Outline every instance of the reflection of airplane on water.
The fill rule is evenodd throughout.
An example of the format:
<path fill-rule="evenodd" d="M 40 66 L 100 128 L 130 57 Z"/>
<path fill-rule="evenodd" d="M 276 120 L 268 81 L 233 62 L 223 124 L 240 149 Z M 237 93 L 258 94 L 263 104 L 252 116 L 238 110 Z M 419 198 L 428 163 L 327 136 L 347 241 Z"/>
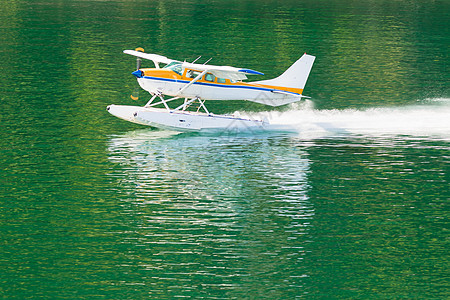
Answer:
<path fill-rule="evenodd" d="M 274 196 L 273 200 L 279 203 L 285 199 L 287 203 L 300 203 L 308 200 L 308 176 L 310 168 L 310 157 L 303 147 L 291 148 L 289 144 L 268 142 L 281 136 L 271 131 L 262 131 L 256 134 L 249 134 L 245 131 L 230 135 L 205 132 L 178 132 L 163 130 L 149 130 L 145 128 L 111 136 L 107 143 L 108 160 L 118 165 L 109 176 L 113 179 L 144 196 L 143 201 L 173 200 L 173 205 L 182 205 L 193 199 L 213 200 L 215 208 L 235 202 L 236 198 L 255 193 L 262 192 L 266 197 L 270 192 Z M 267 153 L 278 153 L 275 157 Z M 199 206 L 206 203 L 200 201 Z M 301 208 L 295 204 L 295 209 Z M 285 141 L 286 134 L 281 140 Z M 203 159 L 198 159 L 200 154 Z"/>
<path fill-rule="evenodd" d="M 153 96 L 144 107 L 117 105 L 110 105 L 107 109 L 113 115 L 131 122 L 165 129 L 184 130 L 219 129 L 231 129 L 253 127 L 264 127 L 269 123 L 265 120 L 256 120 L 227 115 L 215 115 L 209 112 L 204 104 L 205 100 L 246 100 L 272 106 L 278 106 L 298 101 L 306 97 L 302 95 L 304 87 L 315 59 L 312 55 L 305 54 L 299 59 L 280 76 L 273 79 L 251 82 L 242 82 L 250 75 L 265 75 L 262 73 L 249 69 L 183 62 L 170 59 L 166 57 L 154 54 L 149 54 L 133 50 L 125 50 L 124 53 L 138 57 L 137 70 L 132 73 L 136 78 L 141 87 Z M 152 60 L 156 68 L 141 68 L 141 58 Z M 184 98 L 184 102 L 176 108 L 170 108 L 168 103 L 179 98 Z M 194 103 L 198 105 L 194 111 L 190 110 Z M 161 69 L 159 63 L 167 64 Z M 172 96 L 166 100 L 163 95 Z M 162 104 L 164 108 L 156 108 Z M 161 101 L 154 101 L 157 97 Z"/>

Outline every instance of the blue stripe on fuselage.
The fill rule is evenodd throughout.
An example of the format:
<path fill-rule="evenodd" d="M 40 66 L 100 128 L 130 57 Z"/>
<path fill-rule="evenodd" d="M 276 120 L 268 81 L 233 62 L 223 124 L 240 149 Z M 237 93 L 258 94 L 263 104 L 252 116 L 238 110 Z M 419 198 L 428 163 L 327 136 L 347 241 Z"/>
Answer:
<path fill-rule="evenodd" d="M 227 85 L 211 83 L 199 82 L 194 82 L 193 84 L 209 86 L 215 87 L 230 88 L 237 88 L 250 89 L 266 91 L 273 92 L 271 91 L 275 91 L 278 89 L 273 89 L 258 87 L 247 86 L 235 85 Z M 144 76 L 143 78 L 146 79 L 157 80 L 170 82 L 179 83 L 188 83 L 191 81 L 173 79 L 157 77 Z M 285 93 L 289 93 L 295 95 L 300 95 L 300 94 L 283 90 L 279 90 Z"/>

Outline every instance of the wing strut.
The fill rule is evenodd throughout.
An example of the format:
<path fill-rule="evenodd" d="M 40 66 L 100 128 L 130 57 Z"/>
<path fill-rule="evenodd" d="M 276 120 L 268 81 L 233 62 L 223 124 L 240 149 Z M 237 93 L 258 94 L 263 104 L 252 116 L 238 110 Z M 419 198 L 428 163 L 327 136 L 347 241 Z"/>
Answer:
<path fill-rule="evenodd" d="M 179 95 L 190 86 L 200 79 L 207 71 L 208 70 L 205 70 L 201 73 L 188 83 L 182 88 L 178 91 L 177 96 Z"/>

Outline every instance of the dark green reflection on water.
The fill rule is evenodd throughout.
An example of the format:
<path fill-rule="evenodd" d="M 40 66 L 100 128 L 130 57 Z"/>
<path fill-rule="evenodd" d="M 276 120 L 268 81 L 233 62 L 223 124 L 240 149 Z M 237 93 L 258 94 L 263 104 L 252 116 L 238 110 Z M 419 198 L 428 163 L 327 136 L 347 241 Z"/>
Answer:
<path fill-rule="evenodd" d="M 265 298 L 278 299 L 307 298 L 448 298 L 448 270 L 448 158 L 449 56 L 448 1 L 122 1 L 54 1 L 0 0 L 0 254 L 0 298 L 148 298 L 168 299 L 180 296 L 195 298 Z M 138 47 L 173 58 L 194 60 L 199 54 L 213 63 L 251 68 L 266 73 L 265 79 L 278 75 L 304 52 L 318 56 L 304 93 L 311 96 L 315 109 L 280 108 L 267 114 L 293 126 L 296 133 L 267 132 L 240 134 L 178 134 L 144 129 L 111 117 L 104 108 L 110 103 L 142 105 L 146 100 L 144 92 L 137 103 L 128 97 L 137 84 L 130 74 L 136 63 L 121 51 Z M 269 109 L 257 104 L 212 102 L 208 105 L 214 113 L 230 113 L 236 110 L 261 112 Z"/>
<path fill-rule="evenodd" d="M 155 141 L 153 132 L 142 131 L 112 139 L 111 143 L 112 161 L 122 166 L 122 171 L 115 176 L 132 194 L 125 202 L 127 213 L 140 221 L 135 233 L 125 240 L 134 247 L 130 258 L 140 269 L 157 278 L 156 289 L 151 292 L 152 296 L 160 297 L 164 295 L 174 297 L 192 289 L 192 295 L 228 295 L 234 297 L 244 297 L 250 293 L 257 297 L 270 296 L 276 298 L 295 293 L 303 286 L 308 270 L 304 268 L 303 261 L 310 238 L 308 233 L 314 209 L 307 196 L 307 175 L 309 168 L 308 156 L 299 148 L 297 152 L 269 136 L 256 137 L 252 136 L 172 136 Z M 278 152 L 276 156 L 272 153 L 276 148 Z M 139 275 L 136 280 L 143 280 Z"/>
<path fill-rule="evenodd" d="M 339 294 L 352 298 L 357 295 L 363 298 L 379 297 L 388 298 L 402 291 L 402 296 L 408 298 L 424 297 L 429 298 L 446 294 L 447 279 L 443 275 L 448 267 L 446 250 L 441 238 L 446 235 L 445 222 L 447 215 L 444 207 L 449 195 L 448 180 L 448 148 L 432 145 L 426 145 L 416 141 L 389 141 L 374 141 L 380 145 L 366 143 L 333 145 L 332 149 L 325 143 L 320 142 L 309 151 L 312 157 L 319 157 L 311 167 L 311 198 L 320 199 L 315 205 L 316 215 L 314 224 L 315 246 L 311 253 L 322 267 L 317 272 L 324 296 L 339 288 Z M 333 278 L 325 278 L 330 271 L 334 274 Z M 431 293 L 426 287 L 431 285 L 434 287 Z M 423 155 L 423 146 L 427 149 L 427 155 Z M 343 283 L 339 287 L 336 283 Z"/>

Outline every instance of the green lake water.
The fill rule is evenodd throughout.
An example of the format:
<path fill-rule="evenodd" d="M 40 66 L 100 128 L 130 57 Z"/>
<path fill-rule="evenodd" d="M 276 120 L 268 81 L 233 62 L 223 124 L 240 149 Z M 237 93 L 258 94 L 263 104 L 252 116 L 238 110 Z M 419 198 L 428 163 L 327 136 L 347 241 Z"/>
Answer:
<path fill-rule="evenodd" d="M 307 0 L 303 1 L 193 1 L 0 0 L 0 299 L 298 299 L 449 299 L 449 232 L 450 88 L 450 2 L 446 0 L 402 1 Z M 304 93 L 312 99 L 277 109 L 254 103 L 207 101 L 208 108 L 215 113 L 238 113 L 252 117 L 266 116 L 272 123 L 291 127 L 289 131 L 178 133 L 147 128 L 112 117 L 106 110 L 108 104 L 144 105 L 149 96 L 138 88 L 134 77 L 135 59 L 121 51 L 138 47 L 175 59 L 192 61 L 202 54 L 201 63 L 212 57 L 211 64 L 250 68 L 267 74 L 262 79 L 276 77 L 305 52 L 317 57 Z M 134 102 L 129 94 L 138 92 L 140 99 Z"/>

